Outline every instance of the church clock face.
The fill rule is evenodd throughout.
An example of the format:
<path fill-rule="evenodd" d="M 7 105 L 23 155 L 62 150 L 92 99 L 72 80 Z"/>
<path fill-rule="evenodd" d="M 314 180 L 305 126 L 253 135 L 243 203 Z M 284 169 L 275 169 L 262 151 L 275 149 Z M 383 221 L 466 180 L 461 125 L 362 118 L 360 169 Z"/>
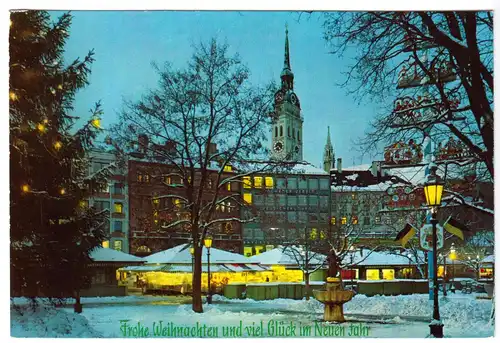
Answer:
<path fill-rule="evenodd" d="M 291 95 L 291 100 L 292 104 L 296 105 L 298 104 L 298 100 L 296 95 L 293 92 Z"/>
<path fill-rule="evenodd" d="M 278 102 L 282 102 L 283 100 L 283 94 L 280 92 L 278 92 L 275 96 L 275 100 Z"/>
<path fill-rule="evenodd" d="M 295 146 L 295 153 L 298 154 L 300 150 L 299 146 Z"/>

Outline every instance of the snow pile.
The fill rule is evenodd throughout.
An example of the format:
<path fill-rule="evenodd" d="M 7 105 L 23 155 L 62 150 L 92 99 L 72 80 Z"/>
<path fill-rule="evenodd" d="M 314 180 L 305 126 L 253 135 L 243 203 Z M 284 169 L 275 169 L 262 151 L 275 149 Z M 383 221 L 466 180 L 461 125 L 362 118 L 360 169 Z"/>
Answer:
<path fill-rule="evenodd" d="M 33 310 L 28 307 L 17 307 L 17 309 L 11 308 L 11 336 L 16 337 L 102 337 L 102 335 L 91 327 L 87 319 L 82 315 L 65 311 L 61 309 L 57 309 L 50 306 L 40 305 L 37 309 Z"/>
<path fill-rule="evenodd" d="M 97 247 L 99 248 L 94 249 L 90 254 L 91 259 L 96 262 L 144 262 L 146 259 L 139 257 L 109 248 Z"/>

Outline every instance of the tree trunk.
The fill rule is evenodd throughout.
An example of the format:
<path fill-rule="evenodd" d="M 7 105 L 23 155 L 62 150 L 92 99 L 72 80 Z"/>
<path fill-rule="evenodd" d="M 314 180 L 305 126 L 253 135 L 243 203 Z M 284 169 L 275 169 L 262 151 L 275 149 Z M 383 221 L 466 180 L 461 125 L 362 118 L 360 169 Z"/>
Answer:
<path fill-rule="evenodd" d="M 309 281 L 310 275 L 307 271 L 304 275 L 305 277 L 305 292 L 306 300 L 310 300 L 310 285 Z"/>
<path fill-rule="evenodd" d="M 82 313 L 82 305 L 80 301 L 80 293 L 78 289 L 75 293 L 75 297 L 74 312 L 77 313 Z"/>
<path fill-rule="evenodd" d="M 192 284 L 192 307 L 193 311 L 198 313 L 202 313 L 203 311 L 201 296 L 201 271 L 202 273 L 201 255 L 202 251 L 201 248 L 198 248 L 196 242 L 194 245 L 195 249 L 194 254 L 194 270 Z"/>

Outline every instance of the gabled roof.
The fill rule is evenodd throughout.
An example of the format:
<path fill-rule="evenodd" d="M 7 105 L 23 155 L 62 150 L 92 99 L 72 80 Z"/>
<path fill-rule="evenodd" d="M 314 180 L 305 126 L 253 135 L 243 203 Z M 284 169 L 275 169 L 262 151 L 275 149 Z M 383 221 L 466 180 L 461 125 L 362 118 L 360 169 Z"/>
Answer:
<path fill-rule="evenodd" d="M 148 264 L 155 263 L 166 264 L 164 263 L 191 264 L 192 262 L 192 256 L 190 252 L 189 244 L 182 244 L 171 248 L 148 256 L 144 258 Z M 246 257 L 240 254 L 230 252 L 218 249 L 212 247 L 210 250 L 210 263 L 231 263 L 238 264 L 251 263 L 251 261 Z M 203 246 L 202 257 L 202 263 L 207 263 L 207 249 Z"/>
<path fill-rule="evenodd" d="M 90 258 L 95 262 L 145 262 L 144 258 L 139 257 L 119 251 L 112 249 L 100 247 L 94 249 L 90 254 Z"/>
<path fill-rule="evenodd" d="M 265 265 L 297 265 L 302 260 L 297 261 L 292 252 L 284 251 L 283 247 L 279 248 L 276 248 L 265 252 L 258 255 L 255 255 L 249 258 L 251 261 Z M 314 254 L 309 263 L 313 265 L 321 264 L 325 261 L 327 256 L 319 253 L 311 252 L 311 254 Z"/>

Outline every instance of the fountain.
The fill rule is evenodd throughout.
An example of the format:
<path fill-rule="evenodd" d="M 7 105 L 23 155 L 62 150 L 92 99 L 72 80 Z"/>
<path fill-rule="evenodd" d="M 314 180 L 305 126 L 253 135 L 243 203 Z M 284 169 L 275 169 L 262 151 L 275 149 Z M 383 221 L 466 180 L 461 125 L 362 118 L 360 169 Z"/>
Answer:
<path fill-rule="evenodd" d="M 333 250 L 332 250 L 328 258 L 329 262 L 328 275 L 326 285 L 326 290 L 313 290 L 314 297 L 319 301 L 324 304 L 324 320 L 330 322 L 345 322 L 343 311 L 343 304 L 351 300 L 354 295 L 354 292 L 350 290 L 344 290 L 340 278 L 338 277 L 339 273 L 339 259 Z"/>
<path fill-rule="evenodd" d="M 354 292 L 350 290 L 344 290 L 342 287 L 341 281 L 339 278 L 327 277 L 326 290 L 313 290 L 313 294 L 316 299 L 324 304 L 324 320 L 330 322 L 345 322 L 343 311 L 343 304 L 351 300 L 354 295 Z"/>

